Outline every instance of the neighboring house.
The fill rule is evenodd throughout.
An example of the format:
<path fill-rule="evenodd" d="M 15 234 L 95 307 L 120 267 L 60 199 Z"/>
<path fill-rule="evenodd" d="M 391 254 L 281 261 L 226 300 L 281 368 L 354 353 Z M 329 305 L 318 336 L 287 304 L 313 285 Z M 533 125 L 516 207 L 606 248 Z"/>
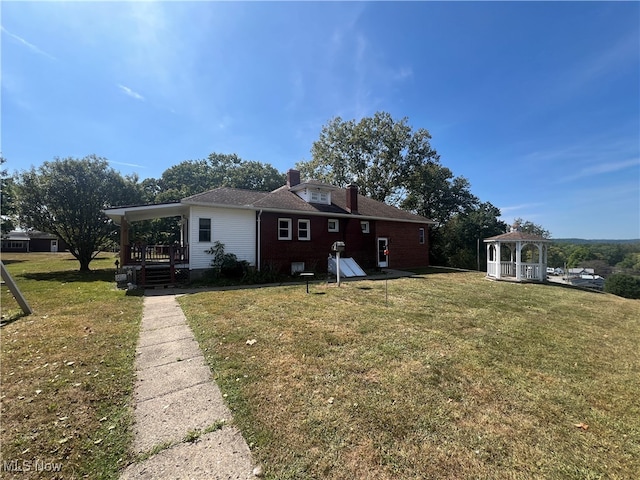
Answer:
<path fill-rule="evenodd" d="M 568 268 L 567 282 L 574 286 L 585 288 L 597 289 L 598 290 L 603 290 L 604 288 L 605 279 L 601 276 L 595 274 L 595 270 L 592 268 L 585 268 L 580 267 L 576 268 Z"/>
<path fill-rule="evenodd" d="M 578 268 L 569 268 L 568 271 L 568 276 L 571 277 L 579 277 L 583 275 L 594 275 L 596 271 L 592 268 L 584 268 L 580 267 Z"/>
<path fill-rule="evenodd" d="M 351 257 L 364 268 L 399 268 L 424 267 L 429 265 L 428 227 L 433 221 L 360 195 L 355 185 L 341 188 L 317 181 L 301 182 L 298 170 L 290 170 L 287 174 L 287 184 L 271 192 L 263 192 L 222 187 L 182 199 L 179 203 L 111 208 L 104 211 L 121 229 L 121 264 L 135 266 L 139 271 L 147 269 L 169 263 L 171 268 L 187 270 L 192 279 L 211 267 L 212 255 L 205 253 L 218 241 L 224 244 L 226 253 L 231 253 L 259 269 L 273 268 L 286 273 L 304 270 L 326 272 L 328 257 L 334 242 L 341 241 L 347 245 L 343 257 Z M 163 217 L 178 217 L 181 228 L 180 245 L 164 246 L 132 245 L 129 239 L 129 226 L 132 222 Z"/>
<path fill-rule="evenodd" d="M 66 243 L 55 235 L 43 232 L 35 231 L 13 231 L 2 238 L 2 252 L 61 252 L 67 249 Z"/>

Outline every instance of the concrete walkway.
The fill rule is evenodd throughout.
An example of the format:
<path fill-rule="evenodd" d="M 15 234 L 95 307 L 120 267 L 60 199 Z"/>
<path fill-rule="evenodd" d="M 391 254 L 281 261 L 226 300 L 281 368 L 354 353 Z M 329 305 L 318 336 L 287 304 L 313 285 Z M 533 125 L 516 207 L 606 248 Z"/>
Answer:
<path fill-rule="evenodd" d="M 163 296 L 145 296 L 143 316 L 135 366 L 137 377 L 134 394 L 135 432 L 133 450 L 136 455 L 146 459 L 127 467 L 120 476 L 121 480 L 170 478 L 179 479 L 237 480 L 254 478 L 251 453 L 241 433 L 230 424 L 232 417 L 215 382 L 174 295 L 167 295 L 165 291 Z"/>

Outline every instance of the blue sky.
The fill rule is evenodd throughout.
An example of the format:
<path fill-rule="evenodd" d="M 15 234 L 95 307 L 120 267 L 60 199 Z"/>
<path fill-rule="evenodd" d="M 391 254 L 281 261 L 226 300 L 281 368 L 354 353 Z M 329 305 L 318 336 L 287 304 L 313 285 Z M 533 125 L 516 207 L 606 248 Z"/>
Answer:
<path fill-rule="evenodd" d="M 93 153 L 108 158 L 114 168 L 125 174 L 137 172 L 140 178 L 159 177 L 165 169 L 184 160 L 205 158 L 210 153 L 235 153 L 244 159 L 269 163 L 282 172 L 309 157 L 312 144 L 330 118 L 357 119 L 385 110 L 398 120 L 406 116 L 413 129 L 427 128 L 443 165 L 470 181 L 472 194 L 499 207 L 508 223 L 518 216 L 549 229 L 554 238 L 640 238 L 640 4 L 636 2 L 432 2 L 352 3 L 102 2 L 1 2 L 2 99 L 1 147 L 10 172 L 26 169 L 57 157 L 81 157 Z"/>

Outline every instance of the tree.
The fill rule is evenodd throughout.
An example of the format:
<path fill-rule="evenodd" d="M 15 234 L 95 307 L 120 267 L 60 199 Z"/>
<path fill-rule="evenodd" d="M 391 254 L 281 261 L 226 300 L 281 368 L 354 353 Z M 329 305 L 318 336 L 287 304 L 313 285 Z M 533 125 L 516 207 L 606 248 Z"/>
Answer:
<path fill-rule="evenodd" d="M 114 230 L 113 226 L 102 210 L 107 207 L 126 204 L 138 203 L 141 197 L 136 178 L 123 177 L 109 166 L 106 159 L 91 155 L 82 159 L 66 158 L 43 163 L 38 169 L 33 167 L 17 176 L 16 185 L 18 214 L 21 224 L 26 227 L 56 234 L 66 242 L 71 253 L 80 262 L 80 271 L 89 271 L 89 264 L 110 240 Z"/>
<path fill-rule="evenodd" d="M 7 170 L 3 168 L 0 171 L 0 178 L 1 182 L 0 187 L 1 201 L 0 199 L 1 211 L 1 232 L 3 236 L 14 230 L 16 222 L 15 214 L 16 216 L 15 196 L 14 191 L 15 187 L 13 178 L 8 176 Z M 0 165 L 4 164 L 6 160 L 0 152 Z"/>
<path fill-rule="evenodd" d="M 521 218 L 516 218 L 514 221 L 514 225 L 516 224 L 520 225 L 520 230 L 527 233 L 540 236 L 546 239 L 550 239 L 551 235 L 550 231 L 545 229 L 540 225 L 534 223 L 530 221 L 526 221 Z"/>
<path fill-rule="evenodd" d="M 212 153 L 205 159 L 184 161 L 167 169 L 155 183 L 150 180 L 145 181 L 148 188 L 156 187 L 154 200 L 160 202 L 178 201 L 183 198 L 210 190 L 219 187 L 227 187 L 249 189 L 263 191 L 270 191 L 284 185 L 284 176 L 270 165 L 254 161 L 244 161 L 234 154 L 224 154 Z"/>
<path fill-rule="evenodd" d="M 507 225 L 499 219 L 501 214 L 500 210 L 489 202 L 485 202 L 473 207 L 468 211 L 455 214 L 445 225 L 443 231 L 443 264 L 460 268 L 486 270 L 486 251 L 482 240 L 503 233 Z"/>
<path fill-rule="evenodd" d="M 640 279 L 626 274 L 615 274 L 608 277 L 605 282 L 604 291 L 619 296 L 632 299 L 640 299 Z"/>
<path fill-rule="evenodd" d="M 407 118 L 396 121 L 387 112 L 378 112 L 372 117 L 365 117 L 356 123 L 354 120 L 344 121 L 338 116 L 323 127 L 319 138 L 312 146 L 312 157 L 310 161 L 297 163 L 297 167 L 303 175 L 343 187 L 355 181 L 361 194 L 379 201 L 395 204 L 404 196 L 404 181 L 416 167 L 425 163 L 438 163 L 439 157 L 428 141 L 432 138 L 427 130 L 421 129 L 414 132 L 407 122 Z"/>
<path fill-rule="evenodd" d="M 467 179 L 463 177 L 454 177 L 451 170 L 436 163 L 425 163 L 415 167 L 411 173 L 404 179 L 403 186 L 406 192 L 406 196 L 399 205 L 403 208 L 436 221 L 438 226 L 444 226 L 454 215 L 467 213 L 479 207 L 479 199 L 470 193 L 470 185 Z"/>

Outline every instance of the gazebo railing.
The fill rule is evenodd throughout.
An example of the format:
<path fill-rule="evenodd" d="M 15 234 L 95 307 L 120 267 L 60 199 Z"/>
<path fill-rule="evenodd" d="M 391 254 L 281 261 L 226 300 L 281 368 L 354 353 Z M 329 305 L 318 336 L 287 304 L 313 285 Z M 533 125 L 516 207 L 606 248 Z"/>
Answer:
<path fill-rule="evenodd" d="M 536 279 L 543 280 L 544 278 L 542 269 L 538 263 L 520 263 L 520 278 L 525 279 Z M 500 262 L 500 277 L 516 277 L 516 262 Z M 497 263 L 489 261 L 487 267 L 487 275 L 493 277 L 497 277 Z"/>
<path fill-rule="evenodd" d="M 536 263 L 535 264 L 531 263 L 522 263 L 520 266 L 520 274 L 521 278 L 526 279 L 538 279 L 542 280 L 543 278 L 541 270 L 540 265 Z"/>
<path fill-rule="evenodd" d="M 515 263 L 511 262 L 501 262 L 500 265 L 500 272 L 501 276 L 516 276 Z"/>

